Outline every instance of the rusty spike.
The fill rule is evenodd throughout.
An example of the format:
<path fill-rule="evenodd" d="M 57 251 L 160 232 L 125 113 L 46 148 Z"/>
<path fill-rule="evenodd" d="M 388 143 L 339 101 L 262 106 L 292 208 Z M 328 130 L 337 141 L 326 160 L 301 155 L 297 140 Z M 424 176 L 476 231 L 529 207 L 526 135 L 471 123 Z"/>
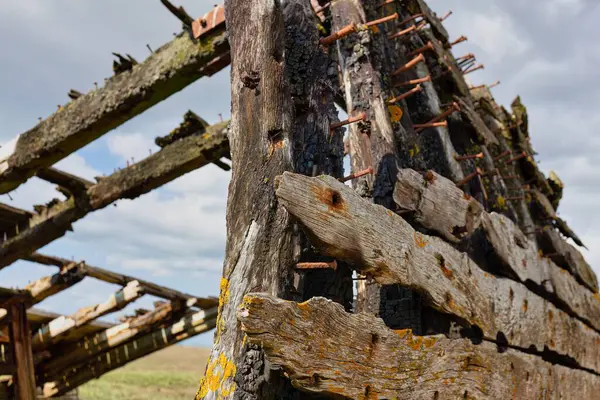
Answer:
<path fill-rule="evenodd" d="M 516 156 L 506 161 L 505 164 L 509 164 L 519 160 L 523 158 L 527 157 L 527 152 L 523 151 L 523 152 Z"/>
<path fill-rule="evenodd" d="M 495 161 L 497 161 L 511 154 L 510 150 L 506 150 L 497 156 L 492 159 Z"/>
<path fill-rule="evenodd" d="M 329 2 L 320 7 L 315 8 L 314 10 L 315 14 L 318 14 L 322 12 L 331 6 L 331 2 Z"/>
<path fill-rule="evenodd" d="M 431 81 L 431 77 L 432 76 L 428 75 L 426 77 L 417 79 L 409 80 L 404 82 L 398 83 L 393 86 L 397 87 L 408 86 L 415 85 Z"/>
<path fill-rule="evenodd" d="M 465 155 L 461 156 L 455 155 L 454 157 L 456 161 L 460 161 L 474 159 L 482 159 L 484 155 L 483 155 L 482 151 L 481 153 L 469 155 Z"/>
<path fill-rule="evenodd" d="M 408 71 L 419 63 L 425 61 L 423 54 L 419 54 L 418 56 L 414 58 L 403 66 L 399 68 L 392 72 L 392 76 L 395 76 L 401 73 Z"/>
<path fill-rule="evenodd" d="M 442 22 L 453 14 L 452 10 L 449 10 L 446 14 L 439 19 L 440 21 L 441 22 Z"/>
<path fill-rule="evenodd" d="M 483 69 L 485 68 L 483 64 L 480 64 L 467 70 L 463 72 L 463 75 L 466 75 L 478 70 Z"/>
<path fill-rule="evenodd" d="M 399 23 L 399 25 L 402 25 L 412 21 L 418 18 L 423 17 L 423 14 L 419 13 L 419 14 L 412 15 L 408 17 Z"/>
<path fill-rule="evenodd" d="M 427 123 L 422 125 L 427 125 L 436 123 L 446 118 L 456 111 L 460 111 L 460 107 L 457 102 L 453 102 L 449 109 L 434 118 Z M 415 131 L 420 132 L 423 128 L 419 128 Z M 416 129 L 418 125 L 414 125 Z M 446 120 L 446 125 L 444 126 L 447 126 L 447 122 Z M 424 126 L 427 127 L 431 127 L 429 126 Z M 440 125 L 438 126 L 442 126 L 444 125 Z"/>
<path fill-rule="evenodd" d="M 423 130 L 428 128 L 441 127 L 447 127 L 448 125 L 447 121 L 444 121 L 440 122 L 430 122 L 423 124 L 414 124 L 413 127 L 414 127 L 416 132 L 419 132 Z"/>
<path fill-rule="evenodd" d="M 394 39 L 403 36 L 407 34 L 415 31 L 418 29 L 416 25 L 414 25 L 406 29 L 400 31 L 394 34 L 388 36 L 388 39 Z"/>
<path fill-rule="evenodd" d="M 387 0 L 377 6 L 377 8 L 381 8 L 387 5 L 394 3 L 397 0 Z"/>
<path fill-rule="evenodd" d="M 399 16 L 398 12 L 393 14 L 376 20 L 371 21 L 366 23 L 365 26 L 369 27 L 373 26 L 387 22 L 391 21 L 398 18 Z"/>
<path fill-rule="evenodd" d="M 409 91 L 391 99 L 387 103 L 392 104 L 402 100 L 422 90 L 422 86 L 419 84 Z"/>
<path fill-rule="evenodd" d="M 345 182 L 367 175 L 375 173 L 373 167 L 370 167 L 366 169 L 349 175 L 349 176 L 342 178 L 337 179 L 341 182 Z"/>
<path fill-rule="evenodd" d="M 330 125 L 330 130 L 332 131 L 341 127 L 352 123 L 361 121 L 365 120 L 367 116 L 365 112 L 363 112 L 355 116 L 349 118 L 343 121 L 338 122 Z"/>
<path fill-rule="evenodd" d="M 429 50 L 434 50 L 434 47 L 432 42 L 430 40 L 427 44 L 420 48 L 408 54 L 409 57 L 413 57 L 417 55 L 421 54 Z"/>
<path fill-rule="evenodd" d="M 330 262 L 305 262 L 297 263 L 295 267 L 297 269 L 303 270 L 318 269 L 331 269 L 336 270 L 337 268 L 337 262 L 334 260 Z"/>
<path fill-rule="evenodd" d="M 320 39 L 320 44 L 326 46 L 357 31 L 357 28 L 355 24 L 349 24 L 338 31 L 334 33 L 327 37 Z"/>
<path fill-rule="evenodd" d="M 461 187 L 463 186 L 474 178 L 478 176 L 483 175 L 483 171 L 481 169 L 477 168 L 476 169 L 473 173 L 472 173 L 467 176 L 457 183 L 456 184 L 457 187 Z"/>
<path fill-rule="evenodd" d="M 461 36 L 454 41 L 450 43 L 450 47 L 451 47 L 458 44 L 468 40 L 468 39 L 465 35 Z"/>
<path fill-rule="evenodd" d="M 492 88 L 493 88 L 499 85 L 502 82 L 499 80 L 497 81 L 487 87 Z"/>

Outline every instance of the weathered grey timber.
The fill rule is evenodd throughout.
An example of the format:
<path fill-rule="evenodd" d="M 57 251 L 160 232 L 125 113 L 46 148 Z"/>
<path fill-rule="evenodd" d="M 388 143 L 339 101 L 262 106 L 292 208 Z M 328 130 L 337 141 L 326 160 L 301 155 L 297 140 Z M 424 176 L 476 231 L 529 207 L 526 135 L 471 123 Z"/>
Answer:
<path fill-rule="evenodd" d="M 276 193 L 282 205 L 300 222 L 313 245 L 325 255 L 348 262 L 362 274 L 372 276 L 379 284 L 401 284 L 423 293 L 428 304 L 440 312 L 454 315 L 481 329 L 484 337 L 493 341 L 498 337 L 519 348 L 533 348 L 540 352 L 547 348 L 562 355 L 571 357 L 584 368 L 600 372 L 600 349 L 593 345 L 600 340 L 600 334 L 527 289 L 523 284 L 504 278 L 499 278 L 484 271 L 465 254 L 438 238 L 421 234 L 413 229 L 403 218 L 384 208 L 370 203 L 345 185 L 330 177 L 324 176 L 312 178 L 286 172 L 278 180 Z"/>
<path fill-rule="evenodd" d="M 207 36 L 195 41 L 185 32 L 150 55 L 144 62 L 134 66 L 132 70 L 114 76 L 107 80 L 104 86 L 90 92 L 67 104 L 45 120 L 19 137 L 14 152 L 6 160 L 0 160 L 0 193 L 8 193 L 35 174 L 37 170 L 48 167 L 70 154 L 204 76 L 209 76 L 228 65 L 218 61 L 227 55 L 229 49 L 224 24 Z"/>
<path fill-rule="evenodd" d="M 222 122 L 207 129 L 205 134 L 184 138 L 139 162 L 100 180 L 97 184 L 87 189 L 85 193 L 74 196 L 47 209 L 31 218 L 27 229 L 6 241 L 0 247 L 0 269 L 9 265 L 15 261 L 28 255 L 63 235 L 72 228 L 72 224 L 90 212 L 103 208 L 119 199 L 132 199 L 163 185 L 184 174 L 219 159 L 228 154 L 227 136 L 227 122 Z"/>
<path fill-rule="evenodd" d="M 600 390 L 600 376 L 551 364 L 537 357 L 511 349 L 499 353 L 495 344 L 484 342 L 476 346 L 466 339 L 450 340 L 443 336 L 414 336 L 410 330 L 391 330 L 379 319 L 365 313 L 348 314 L 338 305 L 322 298 L 315 298 L 300 304 L 275 298 L 265 294 L 249 294 L 237 314 L 250 343 L 261 344 L 265 350 L 266 356 L 273 365 L 281 367 L 294 386 L 308 392 L 359 400 L 368 399 L 536 399 L 593 399 Z"/>
<path fill-rule="evenodd" d="M 41 278 L 27 285 L 25 288 L 32 296 L 32 303 L 28 305 L 30 306 L 34 305 L 53 295 L 65 290 L 81 281 L 85 276 L 82 263 L 68 262 L 62 270 L 55 274 Z"/>
<path fill-rule="evenodd" d="M 131 281 L 123 288 L 114 294 L 110 296 L 108 300 L 103 303 L 93 306 L 80 309 L 73 315 L 68 317 L 62 316 L 51 321 L 40 328 L 34 333 L 32 344 L 35 350 L 46 347 L 50 344 L 56 344 L 73 330 L 87 323 L 110 313 L 120 310 L 139 298 L 144 295 L 143 288 L 138 281 Z"/>
<path fill-rule="evenodd" d="M 477 241 L 469 243 L 470 251 L 476 261 L 494 270 L 498 268 L 503 275 L 513 278 L 523 283 L 535 283 L 540 291 L 545 291 L 545 298 L 556 296 L 561 304 L 556 304 L 560 308 L 566 306 L 568 312 L 600 331 L 600 302 L 588 288 L 583 286 L 571 275 L 548 259 L 540 255 L 536 248 L 510 219 L 496 213 L 487 213 L 475 199 L 467 195 L 452 182 L 432 171 L 423 175 L 413 170 L 405 169 L 399 172 L 394 194 L 394 199 L 402 211 L 410 211 L 412 220 L 421 226 L 451 242 L 458 244 L 463 240 L 469 241 L 473 233 L 479 230 L 486 242 Z"/>
<path fill-rule="evenodd" d="M 277 203 L 273 183 L 276 176 L 287 170 L 311 175 L 323 171 L 335 174 L 341 174 L 343 147 L 341 135 L 331 137 L 330 124 L 337 121 L 327 85 L 329 64 L 325 53 L 319 48 L 319 37 L 310 3 L 303 0 L 276 1 L 268 0 L 226 0 L 225 5 L 232 59 L 231 76 L 232 119 L 229 140 L 231 151 L 232 171 L 227 210 L 227 245 L 221 284 L 220 305 L 214 344 L 206 373 L 196 397 L 202 399 L 259 398 L 264 400 L 294 397 L 292 389 L 266 366 L 259 346 L 243 343 L 243 335 L 236 320 L 235 311 L 245 294 L 253 290 L 267 291 L 275 295 L 300 297 L 294 283 L 293 267 L 305 254 L 303 240 L 292 225 L 289 214 Z"/>
<path fill-rule="evenodd" d="M 179 320 L 173 322 L 166 326 L 113 348 L 108 351 L 90 359 L 83 365 L 72 370 L 65 376 L 58 377 L 53 381 L 46 382 L 43 387 L 44 398 L 59 396 L 88 381 L 109 372 L 146 355 L 200 334 L 214 328 L 216 323 L 215 314 L 208 315 L 203 311 L 198 312 L 189 314 Z"/>

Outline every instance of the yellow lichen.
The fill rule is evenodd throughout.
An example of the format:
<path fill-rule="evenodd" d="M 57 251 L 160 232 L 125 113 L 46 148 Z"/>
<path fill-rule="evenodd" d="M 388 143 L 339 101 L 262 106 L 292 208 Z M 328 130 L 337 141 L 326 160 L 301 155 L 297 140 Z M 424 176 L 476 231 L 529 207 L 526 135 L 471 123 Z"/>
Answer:
<path fill-rule="evenodd" d="M 416 144 L 412 147 L 414 148 L 409 149 L 409 156 L 412 158 L 420 153 L 420 149 L 419 148 Z"/>
<path fill-rule="evenodd" d="M 233 379 L 236 373 L 236 365 L 222 353 L 214 360 L 210 359 L 205 374 L 200 383 L 200 388 L 196 395 L 196 400 L 199 400 L 207 396 L 209 392 L 217 392 L 217 399 L 222 399 L 230 395 L 234 392 L 236 385 Z"/>
<path fill-rule="evenodd" d="M 388 110 L 390 114 L 391 122 L 393 123 L 397 123 L 401 120 L 403 115 L 403 111 L 399 106 L 395 105 L 388 105 Z"/>
<path fill-rule="evenodd" d="M 415 232 L 414 235 L 415 244 L 420 248 L 424 248 L 427 246 L 427 242 L 421 234 L 417 232 Z"/>

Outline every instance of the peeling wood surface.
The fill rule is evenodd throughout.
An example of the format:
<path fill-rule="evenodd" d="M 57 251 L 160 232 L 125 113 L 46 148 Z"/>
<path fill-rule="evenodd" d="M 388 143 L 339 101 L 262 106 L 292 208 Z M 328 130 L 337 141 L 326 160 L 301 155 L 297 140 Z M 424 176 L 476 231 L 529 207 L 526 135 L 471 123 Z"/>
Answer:
<path fill-rule="evenodd" d="M 322 298 L 314 298 L 307 302 L 299 304 L 275 298 L 265 294 L 249 294 L 237 314 L 250 343 L 262 344 L 269 362 L 281 367 L 294 385 L 304 391 L 359 400 L 374 399 L 542 399 L 594 399 L 600 390 L 600 376 L 551 364 L 537 357 L 509 349 L 499 354 L 495 344 L 485 342 L 476 346 L 466 339 L 450 340 L 443 336 L 414 336 L 410 330 L 394 331 L 386 327 L 383 321 L 365 313 L 348 314 L 340 306 Z"/>
<path fill-rule="evenodd" d="M 44 277 L 25 286 L 25 290 L 29 291 L 34 300 L 31 305 L 39 303 L 45 299 L 66 289 L 80 282 L 85 276 L 82 263 L 69 262 L 65 268 L 59 272 L 53 275 Z"/>
<path fill-rule="evenodd" d="M 192 83 L 206 74 L 201 68 L 229 51 L 223 24 L 208 37 L 203 37 L 194 42 L 187 33 L 182 33 L 170 42 L 158 49 L 142 63 L 135 65 L 131 71 L 123 72 L 107 80 L 104 86 L 90 92 L 67 104 L 35 127 L 20 135 L 13 153 L 8 158 L 0 161 L 0 193 L 8 193 L 35 174 L 38 169 L 48 167 L 75 151 L 146 110 Z"/>
<path fill-rule="evenodd" d="M 304 227 L 313 244 L 324 254 L 350 263 L 359 273 L 372 276 L 379 284 L 401 284 L 423 293 L 428 304 L 439 311 L 454 315 L 481 329 L 484 336 L 492 341 L 502 336 L 510 345 L 522 348 L 533 347 L 541 352 L 545 347 L 560 354 L 572 357 L 583 367 L 600 372 L 600 335 L 582 322 L 571 317 L 518 282 L 496 277 L 484 271 L 466 255 L 440 239 L 418 233 L 402 218 L 388 210 L 364 200 L 349 188 L 331 177 L 323 176 L 312 178 L 285 172 L 278 180 L 277 195 L 281 203 Z"/>
<path fill-rule="evenodd" d="M 178 343 L 214 328 L 216 323 L 216 309 L 214 313 L 209 314 L 204 311 L 189 314 L 179 320 L 159 329 L 121 345 L 107 352 L 91 358 L 83 365 L 70 371 L 65 375 L 57 378 L 53 381 L 47 381 L 43 386 L 44 398 L 59 396 L 84 383 L 154 352 Z"/>
<path fill-rule="evenodd" d="M 16 371 L 15 391 L 19 400 L 36 400 L 36 382 L 31 343 L 30 331 L 26 311 L 26 305 L 23 303 L 10 305 L 9 311 L 10 323 L 10 336 L 13 347 Z"/>
<path fill-rule="evenodd" d="M 510 219 L 496 213 L 488 214 L 476 200 L 467 196 L 452 182 L 432 171 L 427 172 L 425 177 L 413 170 L 405 169 L 399 172 L 394 194 L 394 198 L 401 210 L 410 210 L 412 218 L 415 222 L 447 240 L 459 244 L 462 239 L 466 240 L 479 228 L 486 240 L 486 244 L 474 243 L 470 251 L 475 253 L 475 259 L 486 263 L 494 257 L 491 267 L 501 266 L 505 275 L 515 278 L 522 283 L 533 282 L 549 296 L 555 296 L 568 307 L 569 311 L 588 324 L 600 331 L 600 298 L 581 284 L 569 273 L 538 253 L 537 249 Z"/>
<path fill-rule="evenodd" d="M 144 294 L 143 289 L 138 281 L 131 281 L 125 287 L 114 294 L 105 302 L 91 307 L 87 307 L 80 309 L 73 315 L 69 317 L 62 316 L 51 321 L 37 330 L 33 336 L 33 345 L 35 351 L 61 341 L 70 331 L 75 330 L 85 324 L 110 313 L 120 310 L 139 298 Z"/>
<path fill-rule="evenodd" d="M 131 166 L 102 179 L 83 194 L 72 197 L 49 208 L 42 214 L 34 215 L 29 223 L 31 227 L 5 242 L 0 246 L 0 269 L 30 254 L 54 240 L 63 236 L 67 231 L 72 230 L 72 224 L 90 212 L 103 208 L 119 199 L 133 199 L 167 183 L 182 175 L 219 159 L 228 153 L 227 138 L 227 121 L 207 128 L 206 133 L 196 136 L 190 136 L 180 140 L 143 160 Z"/>

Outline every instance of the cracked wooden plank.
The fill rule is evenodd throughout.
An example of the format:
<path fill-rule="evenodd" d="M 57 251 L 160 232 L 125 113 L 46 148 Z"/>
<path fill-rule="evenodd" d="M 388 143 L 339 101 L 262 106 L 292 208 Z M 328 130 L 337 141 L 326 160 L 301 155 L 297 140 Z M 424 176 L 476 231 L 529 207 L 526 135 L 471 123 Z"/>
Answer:
<path fill-rule="evenodd" d="M 237 314 L 249 341 L 263 346 L 267 358 L 275 367 L 281 367 L 294 386 L 306 392 L 351 399 L 473 399 L 594 398 L 600 389 L 600 377 L 587 372 L 550 364 L 538 357 L 510 349 L 499 353 L 495 344 L 487 342 L 476 345 L 465 339 L 451 340 L 443 336 L 414 336 L 410 330 L 394 331 L 386 327 L 382 320 L 364 313 L 349 314 L 336 304 L 322 298 L 315 298 L 300 304 L 275 298 L 267 294 L 248 294 Z"/>
<path fill-rule="evenodd" d="M 94 90 L 69 103 L 33 128 L 19 136 L 13 153 L 0 162 L 0 193 L 7 193 L 19 186 L 32 176 L 40 169 L 48 167 L 118 126 L 136 116 L 202 77 L 215 73 L 214 68 L 207 70 L 202 69 L 226 55 L 229 50 L 224 22 L 207 37 L 202 37 L 194 42 L 187 33 L 180 34 L 174 39 L 151 54 L 144 62 L 134 66 L 131 71 L 121 73 L 108 79 L 103 87 Z M 226 66 L 220 63 L 217 70 Z"/>
<path fill-rule="evenodd" d="M 97 305 L 80 309 L 73 316 L 62 316 L 53 320 L 39 328 L 33 335 L 33 339 L 32 344 L 35 351 L 58 343 L 74 330 L 92 321 L 105 315 L 122 309 L 132 302 L 144 295 L 143 286 L 137 281 L 131 281 L 123 288 L 114 294 L 111 295 L 107 301 Z"/>
<path fill-rule="evenodd" d="M 475 241 L 468 244 L 470 252 L 480 264 L 489 263 L 492 268 L 501 267 L 505 275 L 524 283 L 532 282 L 545 292 L 547 298 L 555 297 L 567 307 L 569 312 L 600 331 L 600 298 L 577 281 L 575 277 L 545 257 L 541 257 L 537 249 L 511 220 L 497 213 L 487 213 L 476 200 L 467 196 L 452 182 L 432 171 L 428 172 L 424 175 L 409 169 L 399 171 L 394 197 L 401 210 L 411 212 L 411 219 L 421 226 L 451 242 L 458 244 L 462 241 L 473 239 L 473 233 L 482 233 L 475 237 Z"/>
<path fill-rule="evenodd" d="M 540 352 L 547 348 L 561 355 L 571 357 L 582 367 L 600 372 L 600 334 L 527 289 L 523 284 L 504 278 L 499 278 L 484 271 L 467 256 L 439 238 L 424 235 L 416 231 L 401 217 L 382 207 L 371 204 L 345 185 L 330 177 L 324 176 L 312 178 L 286 172 L 279 178 L 276 193 L 281 203 L 303 226 L 313 245 L 325 255 L 348 262 L 362 274 L 373 277 L 380 284 L 401 284 L 424 294 L 426 302 L 438 311 L 456 316 L 481 330 L 484 337 L 491 340 L 499 338 L 518 348 L 533 348 Z"/>
<path fill-rule="evenodd" d="M 173 180 L 180 176 L 221 158 L 229 152 L 227 137 L 227 121 L 208 127 L 205 134 L 187 137 L 175 142 L 143 160 L 100 180 L 97 184 L 89 188 L 84 194 L 76 195 L 47 209 L 41 214 L 34 215 L 29 222 L 29 228 L 6 241 L 0 247 L 0 269 L 9 265 L 19 259 L 25 257 L 56 239 L 62 237 L 68 230 L 72 230 L 72 224 L 91 212 L 103 208 L 119 199 L 133 199 Z"/>
<path fill-rule="evenodd" d="M 121 367 L 144 356 L 213 329 L 216 324 L 216 312 L 209 314 L 204 311 L 190 313 L 178 320 L 173 322 L 166 326 L 116 347 L 102 354 L 89 358 L 86 363 L 70 371 L 62 371 L 66 375 L 57 377 L 53 380 L 43 382 L 43 390 L 44 398 L 57 397 L 93 379 L 98 378 L 104 374 Z"/>
<path fill-rule="evenodd" d="M 136 281 L 139 283 L 144 293 L 171 301 L 181 302 L 185 302 L 188 307 L 194 306 L 205 309 L 215 307 L 218 303 L 218 299 L 214 297 L 203 298 L 184 293 L 150 282 L 130 276 L 118 273 L 90 265 L 82 261 L 81 265 L 86 276 L 103 281 L 107 283 L 119 285 L 125 287 L 129 282 Z M 70 265 L 71 261 L 63 258 L 45 255 L 38 253 L 34 253 L 24 259 L 46 265 L 56 266 L 62 268 L 66 265 Z"/>
<path fill-rule="evenodd" d="M 25 289 L 31 294 L 32 298 L 31 306 L 41 302 L 47 298 L 67 289 L 80 282 L 85 276 L 85 272 L 82 263 L 68 262 L 65 268 L 55 274 L 41 278 L 25 286 Z"/>

